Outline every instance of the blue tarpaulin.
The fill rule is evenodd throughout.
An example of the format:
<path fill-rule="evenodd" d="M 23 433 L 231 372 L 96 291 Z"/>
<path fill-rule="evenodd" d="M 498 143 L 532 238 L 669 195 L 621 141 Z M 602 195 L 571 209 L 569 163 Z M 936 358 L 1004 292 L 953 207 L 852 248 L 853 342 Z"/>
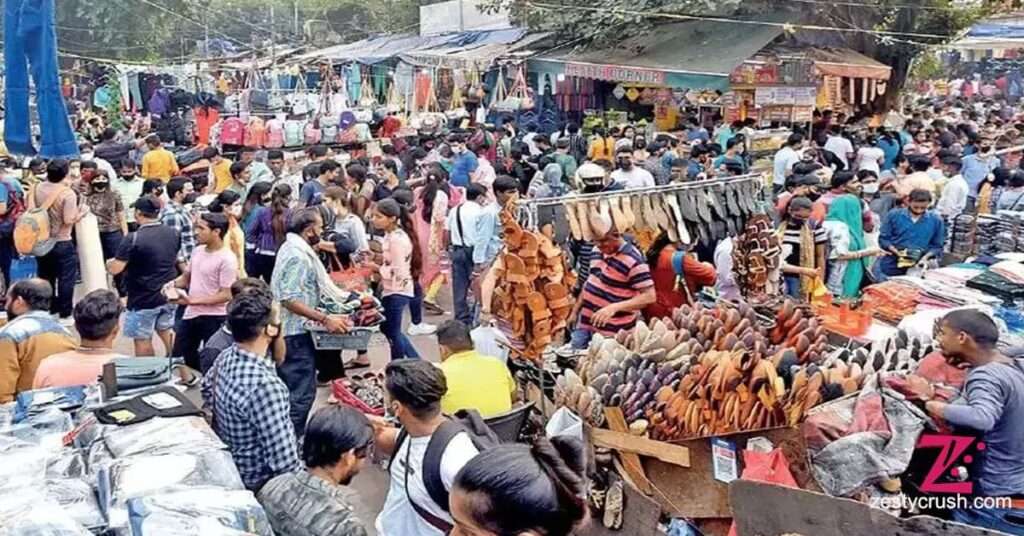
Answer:
<path fill-rule="evenodd" d="M 294 61 L 303 62 L 327 59 L 340 62 L 353 61 L 366 64 L 374 64 L 402 55 L 413 55 L 427 54 L 436 49 L 457 48 L 466 49 L 497 44 L 512 44 L 526 36 L 526 30 L 514 28 L 500 30 L 470 31 L 434 36 L 422 36 L 411 34 L 377 36 L 351 43 L 333 46 L 295 56 Z"/>

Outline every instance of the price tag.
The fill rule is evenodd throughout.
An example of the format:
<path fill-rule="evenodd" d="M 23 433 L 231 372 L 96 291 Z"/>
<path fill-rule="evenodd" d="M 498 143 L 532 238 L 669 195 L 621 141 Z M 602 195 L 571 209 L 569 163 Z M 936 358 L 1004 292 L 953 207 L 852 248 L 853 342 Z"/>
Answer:
<path fill-rule="evenodd" d="M 714 478 L 722 482 L 729 483 L 738 478 L 737 451 L 735 444 L 730 441 L 718 438 L 711 438 L 712 446 Z"/>

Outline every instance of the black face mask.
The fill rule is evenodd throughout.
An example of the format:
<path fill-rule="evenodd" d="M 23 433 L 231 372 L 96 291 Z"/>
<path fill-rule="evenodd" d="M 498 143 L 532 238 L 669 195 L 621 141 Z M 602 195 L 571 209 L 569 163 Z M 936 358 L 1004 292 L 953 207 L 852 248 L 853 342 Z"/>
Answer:
<path fill-rule="evenodd" d="M 814 201 L 815 201 L 821 197 L 821 194 L 818 192 L 808 192 L 805 196 L 813 202 Z"/>
<path fill-rule="evenodd" d="M 105 191 L 108 187 L 108 183 L 99 183 L 93 182 L 91 185 L 94 191 Z"/>
<path fill-rule="evenodd" d="M 124 180 L 129 181 L 135 179 L 136 175 L 135 174 L 127 175 L 121 174 L 123 175 L 120 175 L 123 181 Z"/>
<path fill-rule="evenodd" d="M 632 169 L 633 165 L 633 162 L 628 160 L 619 160 L 618 163 L 619 167 L 624 170 L 628 170 Z"/>

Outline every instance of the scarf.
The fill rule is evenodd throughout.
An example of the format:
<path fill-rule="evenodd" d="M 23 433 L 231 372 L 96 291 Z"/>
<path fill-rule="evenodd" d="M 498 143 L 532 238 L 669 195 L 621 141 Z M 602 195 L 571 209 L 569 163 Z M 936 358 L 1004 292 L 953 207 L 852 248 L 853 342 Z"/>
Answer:
<path fill-rule="evenodd" d="M 285 242 L 278 254 L 282 263 L 287 257 L 292 256 L 300 257 L 313 267 L 320 295 L 320 306 L 334 313 L 340 312 L 340 307 L 347 302 L 348 295 L 335 285 L 317 254 L 308 243 L 300 236 L 290 232 L 286 237 Z"/>
<path fill-rule="evenodd" d="M 815 268 L 816 257 L 815 252 L 814 233 L 811 227 L 811 222 L 807 221 L 801 226 L 800 237 L 800 266 L 806 268 Z M 815 285 L 815 277 L 802 275 L 800 280 L 801 282 L 801 294 L 806 301 L 810 301 L 810 297 Z"/>
<path fill-rule="evenodd" d="M 847 194 L 835 198 L 830 206 L 826 220 L 842 222 L 847 226 L 850 236 L 849 253 L 865 250 L 866 245 L 863 228 L 863 223 L 860 200 L 855 196 Z M 861 285 L 866 269 L 866 258 L 846 260 L 846 268 L 843 279 L 843 288 L 842 297 L 846 298 L 855 297 L 859 294 Z"/>

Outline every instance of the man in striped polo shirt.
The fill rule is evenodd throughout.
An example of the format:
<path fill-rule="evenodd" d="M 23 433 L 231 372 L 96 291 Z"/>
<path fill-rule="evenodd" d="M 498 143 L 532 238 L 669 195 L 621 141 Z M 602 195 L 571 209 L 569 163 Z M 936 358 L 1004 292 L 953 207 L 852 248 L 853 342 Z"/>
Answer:
<path fill-rule="evenodd" d="M 600 214 L 592 214 L 590 223 L 596 237 L 594 243 L 601 256 L 592 261 L 589 274 L 571 317 L 580 319 L 570 337 L 573 349 L 586 349 L 593 334 L 612 335 L 619 331 L 633 328 L 642 309 L 656 301 L 656 294 L 649 267 L 644 257 L 636 247 L 624 240 L 621 233 L 615 229 L 609 218 Z"/>

